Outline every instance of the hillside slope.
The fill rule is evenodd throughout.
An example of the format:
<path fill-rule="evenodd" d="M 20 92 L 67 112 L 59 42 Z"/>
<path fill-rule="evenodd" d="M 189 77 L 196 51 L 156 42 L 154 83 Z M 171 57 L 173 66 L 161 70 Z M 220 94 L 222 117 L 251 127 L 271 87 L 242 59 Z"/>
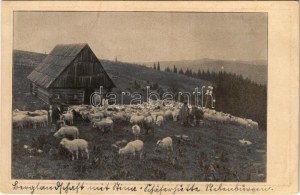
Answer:
<path fill-rule="evenodd" d="M 198 70 L 205 71 L 209 70 L 211 72 L 215 72 L 224 71 L 241 75 L 245 78 L 248 78 L 253 81 L 259 84 L 267 84 L 267 62 L 261 60 L 253 61 L 234 61 L 224 60 L 202 59 L 199 60 L 192 60 L 170 61 L 160 61 L 160 67 L 163 71 L 167 67 L 173 68 L 174 64 L 178 69 L 182 69 L 185 71 L 187 68 L 192 70 L 193 72 L 197 72 Z M 154 62 L 149 62 L 145 63 L 141 63 L 149 67 L 153 67 Z"/>
<path fill-rule="evenodd" d="M 156 83 L 165 90 L 171 89 L 175 89 L 179 90 L 183 92 L 191 92 L 195 90 L 195 87 L 200 87 L 204 85 L 209 85 L 209 82 L 198 79 L 188 77 L 184 75 L 177 74 L 160 71 L 157 71 L 151 68 L 146 67 L 141 65 L 132 64 L 119 62 L 115 62 L 104 60 L 100 60 L 104 68 L 108 73 L 119 89 L 125 90 L 126 89 L 135 89 L 135 82 L 142 87 L 139 89 L 143 89 L 147 86 L 152 85 Z"/>
<path fill-rule="evenodd" d="M 170 73 L 157 71 L 147 67 L 140 65 L 118 62 L 104 60 L 100 60 L 104 68 L 117 87 L 116 92 L 127 91 L 132 93 L 137 92 L 142 94 L 142 100 L 145 100 L 146 96 L 146 86 L 150 86 L 150 91 L 160 89 L 160 91 L 166 91 L 170 89 L 174 91 L 189 92 L 193 92 L 196 86 L 200 88 L 204 85 L 209 85 L 209 82 L 198 79 L 188 77 L 184 75 Z M 29 89 L 29 81 L 26 77 L 44 58 L 47 55 L 37 53 L 15 50 L 14 52 L 13 89 L 13 107 L 17 107 L 21 106 L 23 101 L 20 99 L 26 98 L 30 98 Z M 39 105 L 35 97 L 34 103 L 30 105 L 34 108 Z M 132 99 L 129 97 L 125 97 L 124 102 L 125 104 Z M 152 86 L 156 86 L 156 88 L 152 88 Z M 120 96 L 120 93 L 116 94 Z"/>
<path fill-rule="evenodd" d="M 32 66 L 35 66 L 39 64 L 47 55 L 48 54 L 44 54 L 32 52 L 18 50 L 14 50 L 13 55 L 13 61 L 14 65 Z"/>

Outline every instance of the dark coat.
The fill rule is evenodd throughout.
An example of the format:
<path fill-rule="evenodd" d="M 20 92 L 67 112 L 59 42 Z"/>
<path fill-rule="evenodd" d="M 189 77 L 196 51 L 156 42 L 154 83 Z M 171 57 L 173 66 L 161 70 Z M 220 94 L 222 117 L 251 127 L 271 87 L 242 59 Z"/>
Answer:
<path fill-rule="evenodd" d="M 189 114 L 189 109 L 187 105 L 185 103 L 180 110 L 180 117 L 183 122 L 187 121 Z"/>
<path fill-rule="evenodd" d="M 204 117 L 204 113 L 202 109 L 200 108 L 196 108 L 194 114 L 195 112 L 195 116 L 197 120 L 198 119 L 202 120 Z"/>
<path fill-rule="evenodd" d="M 59 119 L 60 121 L 60 114 L 62 114 L 62 110 L 61 107 L 59 111 L 58 106 L 57 106 L 55 107 L 54 108 L 52 114 L 52 118 L 53 122 L 55 122 L 56 123 Z"/>

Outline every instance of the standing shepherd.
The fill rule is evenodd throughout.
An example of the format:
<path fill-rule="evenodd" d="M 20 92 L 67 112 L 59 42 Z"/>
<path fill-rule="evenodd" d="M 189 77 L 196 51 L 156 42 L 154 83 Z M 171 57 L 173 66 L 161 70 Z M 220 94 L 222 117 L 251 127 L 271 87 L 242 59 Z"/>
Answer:
<path fill-rule="evenodd" d="M 204 113 L 201 107 L 195 107 L 195 115 L 196 125 L 199 125 L 201 120 L 205 119 L 204 118 Z"/>
<path fill-rule="evenodd" d="M 62 109 L 60 104 L 56 104 L 53 110 L 52 115 L 52 121 L 55 125 L 56 124 L 58 123 L 56 122 L 60 120 L 60 116 L 62 113 Z"/>
<path fill-rule="evenodd" d="M 192 106 L 191 111 L 189 114 L 189 118 L 188 116 L 189 120 L 189 124 L 192 126 L 194 126 L 195 125 L 194 120 L 195 122 L 195 117 L 196 107 L 194 106 Z"/>
<path fill-rule="evenodd" d="M 186 100 L 180 110 L 180 119 L 182 120 L 181 123 L 182 124 L 185 126 L 189 126 L 188 125 L 189 109 Z"/>

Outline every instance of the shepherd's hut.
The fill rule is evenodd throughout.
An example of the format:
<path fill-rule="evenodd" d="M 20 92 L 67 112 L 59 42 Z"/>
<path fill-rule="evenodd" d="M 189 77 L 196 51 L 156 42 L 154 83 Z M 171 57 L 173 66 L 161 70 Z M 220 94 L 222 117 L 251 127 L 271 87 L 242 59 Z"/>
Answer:
<path fill-rule="evenodd" d="M 109 91 L 116 86 L 105 71 L 100 62 L 89 46 L 88 44 L 61 44 L 55 46 L 48 56 L 35 68 L 27 78 L 31 81 L 30 87 L 32 93 L 45 102 L 50 103 L 55 100 L 66 104 L 90 104 L 90 96 L 94 91 L 99 90 L 100 86 L 103 86 L 104 93 Z"/>

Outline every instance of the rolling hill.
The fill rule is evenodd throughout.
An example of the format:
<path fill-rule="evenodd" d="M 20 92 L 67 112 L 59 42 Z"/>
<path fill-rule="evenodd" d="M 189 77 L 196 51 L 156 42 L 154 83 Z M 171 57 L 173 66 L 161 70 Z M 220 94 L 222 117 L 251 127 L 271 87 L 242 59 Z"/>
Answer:
<path fill-rule="evenodd" d="M 159 61 L 161 70 L 163 70 L 167 67 L 173 68 L 174 64 L 178 70 L 181 69 L 186 70 L 187 68 L 193 70 L 191 71 L 197 72 L 199 69 L 205 71 L 209 70 L 211 72 L 215 72 L 224 71 L 237 74 L 249 79 L 259 84 L 266 85 L 267 81 L 267 62 L 263 60 L 249 61 L 225 60 L 203 59 L 198 60 L 192 60 L 170 61 Z M 143 62 L 139 64 L 143 64 L 149 67 L 153 67 L 153 64 L 158 62 Z"/>
<path fill-rule="evenodd" d="M 164 90 L 173 89 L 175 88 L 183 92 L 194 91 L 195 87 L 200 87 L 204 85 L 209 85 L 209 82 L 198 79 L 188 77 L 184 75 L 177 74 L 160 71 L 155 70 L 141 65 L 132 64 L 119 62 L 115 62 L 104 60 L 100 60 L 104 68 L 118 87 L 120 89 L 125 90 L 129 88 L 133 89 L 140 88 L 134 85 L 136 82 L 139 87 L 140 85 L 142 90 L 146 88 L 146 86 L 150 86 L 156 83 Z"/>
<path fill-rule="evenodd" d="M 127 63 L 104 60 L 100 60 L 104 68 L 117 87 L 114 91 L 117 92 L 117 98 L 123 91 L 142 93 L 142 100 L 146 100 L 146 86 L 150 86 L 150 91 L 159 89 L 162 92 L 172 89 L 172 91 L 191 92 L 195 91 L 195 87 L 199 87 L 210 84 L 210 82 L 198 79 L 188 77 L 188 76 L 160 71 L 157 71 L 151 68 L 140 65 Z M 29 80 L 25 77 L 47 56 L 44 54 L 36 53 L 24 51 L 14 50 L 14 58 L 13 93 L 14 102 L 13 105 L 17 107 L 19 106 L 18 101 L 22 97 L 29 98 Z M 124 97 L 124 103 L 128 103 L 133 98 L 129 97 Z M 33 103 L 36 104 L 36 99 Z"/>
<path fill-rule="evenodd" d="M 18 50 L 14 50 L 13 55 L 13 61 L 14 65 L 32 66 L 35 66 L 41 62 L 47 55 L 48 54 L 44 54 L 32 52 Z"/>

